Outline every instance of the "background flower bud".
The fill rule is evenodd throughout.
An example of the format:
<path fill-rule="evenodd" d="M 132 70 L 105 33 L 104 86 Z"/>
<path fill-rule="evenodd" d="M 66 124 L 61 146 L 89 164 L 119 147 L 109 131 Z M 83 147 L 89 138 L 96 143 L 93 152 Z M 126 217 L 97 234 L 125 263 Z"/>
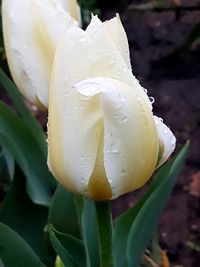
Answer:
<path fill-rule="evenodd" d="M 73 27 L 66 32 L 57 49 L 54 63 L 50 88 L 48 132 L 49 155 L 48 162 L 49 168 L 60 183 L 69 190 L 80 193 L 98 200 L 114 199 L 121 195 L 141 187 L 149 178 L 156 167 L 159 151 L 159 136 L 152 110 L 152 105 L 145 91 L 132 74 L 127 39 L 121 23 L 118 16 L 104 23 L 94 16 L 86 31 Z"/>
<path fill-rule="evenodd" d="M 37 105 L 40 106 L 48 107 L 48 92 L 50 76 L 55 51 L 58 41 L 65 30 L 72 25 L 77 24 L 76 20 L 79 16 L 79 9 L 75 0 L 66 1 L 65 5 L 63 0 L 11 0 L 3 0 L 2 5 L 3 29 L 6 53 L 10 70 L 14 80 L 17 86 L 24 96 Z M 70 10 L 73 14 L 69 14 Z M 71 15 L 75 17 L 75 19 L 71 17 Z"/>

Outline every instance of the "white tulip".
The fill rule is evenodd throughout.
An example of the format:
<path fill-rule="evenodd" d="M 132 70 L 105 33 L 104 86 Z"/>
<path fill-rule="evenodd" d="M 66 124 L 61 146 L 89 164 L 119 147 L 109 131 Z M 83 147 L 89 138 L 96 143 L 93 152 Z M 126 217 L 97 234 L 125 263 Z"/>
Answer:
<path fill-rule="evenodd" d="M 48 91 L 51 72 L 55 50 L 58 42 L 65 30 L 71 26 L 77 24 L 76 20 L 79 15 L 79 9 L 75 0 L 3 0 L 2 5 L 3 30 L 6 53 L 10 70 L 14 80 L 21 93 L 32 102 L 40 106 L 48 107 Z M 71 15 L 75 16 L 73 19 Z"/>
<path fill-rule="evenodd" d="M 131 68 L 127 38 L 122 25 L 118 16 L 104 23 L 94 16 L 86 31 L 73 27 L 66 31 L 57 49 L 54 62 L 50 87 L 48 131 L 48 164 L 51 171 L 59 182 L 68 189 L 98 200 L 114 199 L 121 195 L 141 187 L 151 176 L 156 167 L 159 153 L 159 138 L 163 137 L 158 133 L 160 128 L 156 126 L 155 119 L 152 112 L 152 105 L 145 91 L 140 85 L 132 73 Z M 169 151 L 165 155 L 169 156 L 174 147 L 165 140 L 162 146 L 169 146 Z"/>

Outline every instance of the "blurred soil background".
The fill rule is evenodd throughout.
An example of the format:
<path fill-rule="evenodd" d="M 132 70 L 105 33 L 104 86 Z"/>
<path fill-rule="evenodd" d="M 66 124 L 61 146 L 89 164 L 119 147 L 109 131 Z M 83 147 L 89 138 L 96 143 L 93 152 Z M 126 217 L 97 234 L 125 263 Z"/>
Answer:
<path fill-rule="evenodd" d="M 148 88 L 148 95 L 155 97 L 154 109 L 154 113 L 163 118 L 165 123 L 170 127 L 175 134 L 177 139 L 177 150 L 189 139 L 191 143 L 189 154 L 184 168 L 179 176 L 171 197 L 160 221 L 159 228 L 161 247 L 165 249 L 170 260 L 172 267 L 200 267 L 200 1 L 185 0 L 172 0 L 168 1 L 160 0 L 155 1 L 127 0 L 98 0 L 94 9 L 94 13 L 100 10 L 100 16 L 103 20 L 111 18 L 117 13 L 119 13 L 127 34 L 129 42 L 133 72 L 140 81 L 143 87 Z M 132 206 L 141 192 L 134 192 L 113 201 L 113 215 L 116 216 L 128 207 Z M 42 123 L 46 123 L 46 114 L 36 114 Z M 9 104 L 7 98 L 1 90 L 0 97 Z M 95 0 L 86 0 L 90 2 L 92 6 Z M 4 196 L 1 195 L 1 202 Z"/>
<path fill-rule="evenodd" d="M 111 2 L 108 9 L 108 1 L 103 1 L 102 8 L 103 11 L 101 15 L 104 20 L 112 17 L 118 11 L 127 34 L 130 47 L 131 59 L 133 72 L 139 80 L 143 87 L 147 88 L 149 96 L 155 97 L 154 109 L 154 113 L 163 118 L 165 123 L 171 128 L 177 139 L 177 150 L 189 139 L 191 143 L 189 154 L 184 168 L 179 176 L 175 187 L 173 193 L 163 214 L 159 225 L 160 241 L 162 248 L 166 250 L 172 267 L 196 267 L 200 266 L 200 1 L 174 1 L 156 1 L 152 2 L 148 1 L 130 1 L 126 3 L 122 0 L 118 5 Z M 137 198 L 138 193 L 133 192 L 113 202 L 113 211 L 114 215 L 118 214 L 123 210 L 132 205 Z"/>

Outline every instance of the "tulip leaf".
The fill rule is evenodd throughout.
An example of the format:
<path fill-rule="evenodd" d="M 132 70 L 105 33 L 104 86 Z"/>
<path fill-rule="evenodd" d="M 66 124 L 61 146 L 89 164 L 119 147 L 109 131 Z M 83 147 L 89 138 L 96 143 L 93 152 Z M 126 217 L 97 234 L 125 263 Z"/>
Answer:
<path fill-rule="evenodd" d="M 132 224 L 140 210 L 145 202 L 155 189 L 159 186 L 162 181 L 163 180 L 159 179 L 161 172 L 163 173 L 162 177 L 167 173 L 171 165 L 171 162 L 169 162 L 161 168 L 158 175 L 157 175 L 151 183 L 148 189 L 145 193 L 133 207 L 129 209 L 118 217 L 115 221 L 114 234 L 114 244 L 116 259 L 117 267 L 127 266 L 128 265 L 126 252 L 126 246 L 129 232 Z M 121 251 L 125 251 L 122 254 Z"/>
<path fill-rule="evenodd" d="M 62 261 L 66 267 L 82 267 L 86 266 L 86 260 L 85 249 L 84 245 L 82 241 L 72 236 L 59 232 L 51 225 L 49 225 L 49 229 L 50 237 L 52 244 L 55 250 L 60 257 Z"/>
<path fill-rule="evenodd" d="M 23 99 L 19 91 L 12 81 L 11 81 L 5 73 L 0 68 L 0 83 L 5 90 L 12 101 L 25 122 L 26 122 L 27 126 L 32 133 L 44 155 L 45 157 L 47 154 L 47 149 L 45 139 L 46 141 L 46 137 L 44 133 L 44 132 L 39 123 L 36 119 L 31 113 L 24 103 Z"/>
<path fill-rule="evenodd" d="M 188 144 L 186 144 L 177 156 L 173 159 L 165 164 L 158 172 L 145 193 L 133 207 L 129 209 L 115 220 L 114 243 L 117 267 L 128 266 L 128 258 L 127 256 L 131 257 L 133 250 L 134 252 L 134 257 L 137 257 L 137 264 L 130 264 L 131 267 L 134 267 L 138 265 L 138 262 L 148 243 L 155 230 L 156 225 L 160 214 L 169 196 L 179 171 L 183 164 L 188 148 Z M 158 212 L 156 215 L 155 220 L 151 218 L 145 219 L 145 221 L 140 221 L 140 216 L 149 210 L 144 210 L 147 204 L 145 203 L 150 203 L 151 197 L 155 196 L 160 197 L 159 192 L 166 189 L 166 192 L 160 200 L 156 204 L 152 202 L 152 205 L 161 205 L 158 207 L 149 205 L 150 212 L 151 214 L 151 209 Z M 137 238 L 141 233 L 143 239 L 139 245 Z M 146 227 L 146 231 L 150 231 L 148 235 L 144 235 L 143 228 Z M 137 222 L 136 226 L 138 227 L 138 220 L 140 227 L 133 231 L 135 222 Z M 134 247 L 132 247 L 132 243 L 134 243 Z M 132 236 L 137 234 L 137 237 Z M 128 243 L 128 251 L 127 248 L 127 241 Z M 168 186 L 167 191 L 166 186 Z M 136 240 L 136 243 L 133 242 Z"/>
<path fill-rule="evenodd" d="M 157 178 L 162 180 L 161 184 L 156 188 L 145 202 L 136 217 L 131 227 L 128 238 L 127 246 L 128 266 L 131 267 L 137 267 L 139 263 L 143 253 L 147 246 L 154 233 L 161 213 L 164 208 L 167 201 L 171 192 L 176 181 L 176 178 L 180 171 L 183 165 L 186 155 L 188 148 L 188 143 L 180 152 L 172 163 L 169 170 L 163 176 L 163 172 L 161 172 L 161 175 Z"/>
<path fill-rule="evenodd" d="M 71 236 L 79 237 L 80 235 L 79 224 L 75 206 L 74 201 L 74 194 L 66 190 L 59 185 L 58 186 L 52 199 L 51 204 L 49 210 L 48 222 L 53 225 L 59 231 L 63 233 L 73 235 Z"/>
<path fill-rule="evenodd" d="M 47 166 L 46 159 L 42 153 L 37 143 L 29 129 L 24 121 L 18 116 L 9 108 L 4 104 L 0 102 L 0 142 L 2 146 L 7 148 L 13 156 L 27 178 L 27 191 L 30 197 L 35 203 L 48 206 L 50 202 L 52 191 L 55 187 L 56 182 L 50 173 Z"/>
<path fill-rule="evenodd" d="M 99 254 L 98 237 L 98 232 L 96 218 L 96 212 L 95 208 L 94 203 L 91 199 L 87 199 L 86 201 L 85 199 L 84 207 L 82 215 L 82 232 L 84 243 L 86 247 L 87 261 L 87 267 L 98 267 L 100 264 Z"/>
<path fill-rule="evenodd" d="M 25 178 L 19 168 L 16 168 L 15 175 L 8 192 L 1 206 L 0 213 L 0 221 L 8 226 L 14 230 L 31 246 L 34 251 L 42 260 L 48 267 L 53 266 L 55 259 L 52 249 L 50 250 L 51 245 L 48 239 L 48 233 L 45 233 L 44 230 L 47 219 L 47 208 L 43 206 L 34 204 L 27 195 L 25 182 Z"/>
<path fill-rule="evenodd" d="M 15 162 L 13 156 L 7 148 L 5 145 L 4 147 L 2 147 L 3 152 L 2 150 L 2 152 L 6 162 L 8 173 L 11 180 L 13 179 L 15 170 Z"/>
<path fill-rule="evenodd" d="M 13 230 L 4 224 L 0 223 L 0 258 L 3 262 L 3 264 L 7 267 L 26 267 L 24 266 L 33 267 L 45 267 L 45 266 L 27 243 Z"/>

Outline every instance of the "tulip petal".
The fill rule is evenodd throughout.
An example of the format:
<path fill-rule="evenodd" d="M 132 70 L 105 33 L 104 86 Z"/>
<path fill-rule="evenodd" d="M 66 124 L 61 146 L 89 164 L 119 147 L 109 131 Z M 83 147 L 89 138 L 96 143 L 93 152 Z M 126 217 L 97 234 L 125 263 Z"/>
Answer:
<path fill-rule="evenodd" d="M 93 98 L 100 94 L 101 106 L 103 114 L 104 130 L 102 147 L 104 145 L 102 159 L 98 159 L 100 162 L 104 162 L 105 173 L 112 191 L 112 198 L 115 198 L 122 194 L 129 192 L 143 185 L 151 175 L 155 168 L 157 160 L 158 146 L 156 129 L 154 119 L 152 113 L 142 100 L 140 94 L 140 90 L 132 90 L 132 88 L 123 83 L 116 80 L 105 78 L 96 78 L 83 81 L 75 85 L 80 94 L 86 97 L 86 101 L 92 101 Z M 101 177 L 101 176 L 96 173 L 96 186 Z M 96 198 L 93 194 L 92 198 Z M 100 189 L 100 186 L 95 187 Z"/>
<path fill-rule="evenodd" d="M 84 31 L 76 27 L 66 32 L 64 40 L 60 44 L 56 53 L 52 74 L 52 79 L 50 88 L 49 107 L 48 130 L 48 161 L 49 167 L 56 178 L 66 187 L 74 191 L 82 193 L 87 190 L 89 179 L 93 173 L 95 162 L 99 152 L 99 144 L 101 141 L 101 135 L 103 127 L 101 110 L 99 108 L 98 98 L 88 102 L 80 98 L 80 95 L 73 86 L 82 76 L 88 75 L 90 68 L 89 63 L 93 61 L 92 52 L 87 42 L 87 37 Z M 84 55 L 85 60 L 81 60 Z"/>
<path fill-rule="evenodd" d="M 130 56 L 129 47 L 127 37 L 124 29 L 119 16 L 118 14 L 117 16 L 105 22 L 104 21 L 104 26 L 108 32 L 111 39 L 112 39 L 113 43 L 124 59 L 129 69 L 131 69 Z"/>
<path fill-rule="evenodd" d="M 152 110 L 152 106 L 146 94 L 135 78 L 132 74 L 125 61 L 116 48 L 104 27 L 102 22 L 94 17 L 89 27 L 86 31 L 76 27 L 71 27 L 64 33 L 63 38 L 60 42 L 57 49 L 53 66 L 52 77 L 50 88 L 49 107 L 48 137 L 49 149 L 49 167 L 56 178 L 67 188 L 80 193 L 92 196 L 98 199 L 110 199 L 110 191 L 104 168 L 100 167 L 96 167 L 97 158 L 101 158 L 103 153 L 99 146 L 102 141 L 102 134 L 104 130 L 103 110 L 101 104 L 98 92 L 93 92 L 94 96 L 90 100 L 91 97 L 88 91 L 90 101 L 87 96 L 81 96 L 75 87 L 76 84 L 84 80 L 99 77 L 115 78 L 121 81 L 132 91 L 139 94 L 141 99 L 141 103 L 144 103 L 145 109 L 151 118 Z M 102 181 L 107 195 L 97 195 L 98 192 L 94 192 L 94 185 L 97 181 L 92 179 L 97 175 L 102 178 Z M 150 133 L 145 139 L 144 144 L 146 144 L 153 134 L 155 126 L 151 126 Z M 153 163 L 146 168 L 149 173 Z M 152 138 L 156 143 L 157 138 Z M 115 62 L 109 63 L 115 58 Z M 151 141 L 149 147 L 153 146 Z M 95 90 L 92 84 L 91 89 Z M 142 109 L 138 107 L 138 112 Z M 120 194 L 116 192 L 116 196 Z M 151 156 L 153 161 L 154 157 Z M 130 191 L 131 189 L 125 188 Z M 153 125 L 155 124 L 153 119 Z"/>
<path fill-rule="evenodd" d="M 172 132 L 162 121 L 163 120 L 157 117 L 158 116 L 154 116 L 155 121 L 156 123 L 159 140 L 159 154 L 156 168 L 160 167 L 166 160 L 167 160 L 174 150 L 176 145 L 176 139 Z"/>
<path fill-rule="evenodd" d="M 89 77 L 107 77 L 119 80 L 131 86 L 135 89 L 136 88 L 141 91 L 141 96 L 152 111 L 152 105 L 148 97 L 144 88 L 142 88 L 138 81 L 132 73 L 130 66 L 130 64 L 127 59 L 127 56 L 129 56 L 129 53 L 126 55 L 128 48 L 126 48 L 126 37 L 124 34 L 121 23 L 117 17 L 104 23 L 103 24 L 97 16 L 93 16 L 91 22 L 86 30 L 87 35 L 94 50 L 98 61 L 97 65 L 93 64 L 93 71 L 94 75 Z M 121 43 L 118 41 L 121 37 Z"/>
<path fill-rule="evenodd" d="M 8 1 L 4 0 L 2 8 L 5 47 L 9 65 L 13 78 L 19 89 L 26 98 L 35 103 L 39 102 L 43 105 L 47 107 L 48 103 L 48 92 L 51 69 L 56 46 L 59 39 L 66 28 L 75 23 L 71 17 L 58 3 L 60 2 L 44 0 L 37 1 L 29 0 L 16 0 Z"/>
<path fill-rule="evenodd" d="M 77 0 L 57 0 L 58 3 L 62 5 L 63 9 L 69 12 L 72 17 L 76 20 L 80 22 L 81 20 L 80 8 L 77 3 Z"/>

